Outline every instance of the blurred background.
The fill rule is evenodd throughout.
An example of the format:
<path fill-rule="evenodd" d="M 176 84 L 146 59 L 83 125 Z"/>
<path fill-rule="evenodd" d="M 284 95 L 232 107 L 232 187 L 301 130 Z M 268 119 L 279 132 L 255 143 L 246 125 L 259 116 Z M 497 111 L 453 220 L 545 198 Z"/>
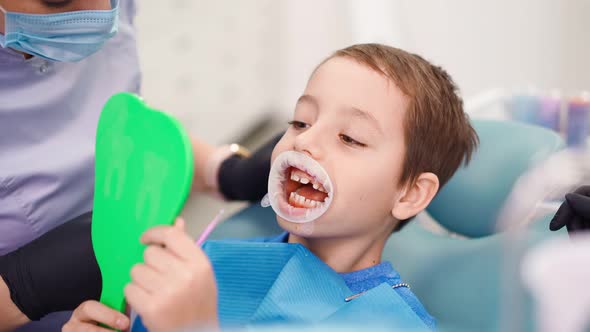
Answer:
<path fill-rule="evenodd" d="M 178 117 L 192 134 L 216 144 L 238 142 L 252 149 L 285 128 L 296 100 L 303 90 L 309 75 L 318 63 L 332 52 L 355 43 L 378 42 L 402 48 L 421 55 L 432 62 L 445 67 L 459 85 L 470 112 L 491 101 L 499 100 L 506 106 L 507 95 L 529 96 L 533 94 L 560 97 L 560 107 L 590 87 L 590 46 L 588 42 L 590 0 L 559 1 L 537 0 L 510 1 L 506 0 L 488 1 L 457 0 L 453 1 L 391 0 L 247 0 L 169 0 L 165 1 L 144 1 L 139 4 L 137 21 L 140 56 L 143 73 L 143 95 L 150 104 Z M 191 199 L 184 212 L 196 235 L 223 205 L 229 214 L 243 206 L 239 203 L 226 204 L 209 197 L 197 196 Z M 527 118 L 526 99 L 524 105 L 518 103 L 520 117 Z M 563 130 L 563 125 L 552 123 L 556 130 Z"/>

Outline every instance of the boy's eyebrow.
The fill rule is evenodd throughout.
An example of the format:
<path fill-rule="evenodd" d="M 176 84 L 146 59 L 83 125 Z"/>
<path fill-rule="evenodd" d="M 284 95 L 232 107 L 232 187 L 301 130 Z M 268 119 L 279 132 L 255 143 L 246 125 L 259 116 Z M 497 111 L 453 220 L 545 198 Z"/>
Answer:
<path fill-rule="evenodd" d="M 370 113 L 362 110 L 355 107 L 350 108 L 350 109 L 353 115 L 353 116 L 367 120 L 372 123 L 373 126 L 376 127 L 379 132 L 379 133 L 383 134 L 383 132 L 379 124 L 379 121 Z"/>
<path fill-rule="evenodd" d="M 351 107 L 350 110 L 353 116 L 367 120 L 372 123 L 373 126 L 376 127 L 380 134 L 384 134 L 377 120 L 371 113 L 367 112 L 355 107 Z M 308 102 L 314 105 L 314 107 L 319 108 L 319 104 L 316 98 L 310 95 L 305 94 L 300 96 L 296 104 L 303 102 Z"/>

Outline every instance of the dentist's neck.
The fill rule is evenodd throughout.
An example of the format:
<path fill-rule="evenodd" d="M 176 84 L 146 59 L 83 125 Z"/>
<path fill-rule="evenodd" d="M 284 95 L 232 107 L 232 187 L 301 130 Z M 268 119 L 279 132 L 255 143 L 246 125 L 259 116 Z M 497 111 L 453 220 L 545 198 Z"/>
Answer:
<path fill-rule="evenodd" d="M 292 234 L 289 235 L 288 243 L 298 243 L 304 246 L 317 256 L 338 273 L 346 273 L 360 270 L 371 267 L 380 263 L 383 249 L 389 234 L 384 233 L 376 239 L 371 236 L 350 238 L 345 237 L 333 238 L 305 238 Z"/>
<path fill-rule="evenodd" d="M 22 54 L 25 59 L 27 60 L 32 58 L 33 56 L 33 55 L 23 52 L 17 50 L 13 50 L 16 52 Z"/>
<path fill-rule="evenodd" d="M 23 58 L 27 60 L 33 57 L 34 56 L 27 53 L 17 50 L 16 50 L 12 48 L 7 48 L 14 52 L 19 54 L 23 56 Z M 1 47 L 0 47 L 1 50 L 3 48 Z"/>

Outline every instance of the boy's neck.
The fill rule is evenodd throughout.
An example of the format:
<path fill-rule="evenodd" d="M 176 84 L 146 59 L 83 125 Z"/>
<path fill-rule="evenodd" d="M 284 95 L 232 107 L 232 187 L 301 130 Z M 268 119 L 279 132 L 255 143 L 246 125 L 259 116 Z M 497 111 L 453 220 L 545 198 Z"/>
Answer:
<path fill-rule="evenodd" d="M 339 273 L 348 273 L 368 268 L 376 265 L 380 263 L 384 246 L 388 236 L 379 239 L 359 237 L 353 238 L 304 238 L 293 234 L 289 234 L 288 242 L 300 244 L 304 246 L 321 259 L 326 264 Z"/>

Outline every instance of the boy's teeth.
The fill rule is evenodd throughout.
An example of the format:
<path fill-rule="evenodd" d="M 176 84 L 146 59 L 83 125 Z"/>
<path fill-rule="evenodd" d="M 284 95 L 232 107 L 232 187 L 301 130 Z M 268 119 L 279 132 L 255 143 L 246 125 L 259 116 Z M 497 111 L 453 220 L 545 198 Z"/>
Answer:
<path fill-rule="evenodd" d="M 311 199 L 307 199 L 304 197 L 300 195 L 295 192 L 291 192 L 289 196 L 289 202 L 295 204 L 299 205 L 305 208 L 315 208 L 321 206 L 322 203 Z"/>
<path fill-rule="evenodd" d="M 324 187 L 320 184 L 314 182 L 313 187 L 314 189 L 322 192 L 327 193 L 327 192 Z"/>
<path fill-rule="evenodd" d="M 293 170 L 290 177 L 293 181 L 299 182 L 305 185 L 312 183 L 314 189 L 322 192 L 327 193 L 326 189 L 320 184 L 307 176 L 308 175 L 303 172 L 298 170 Z"/>
<path fill-rule="evenodd" d="M 294 170 L 291 174 L 291 180 L 302 183 L 303 184 L 307 184 L 311 182 L 311 180 L 307 175 L 300 171 L 296 170 Z"/>

